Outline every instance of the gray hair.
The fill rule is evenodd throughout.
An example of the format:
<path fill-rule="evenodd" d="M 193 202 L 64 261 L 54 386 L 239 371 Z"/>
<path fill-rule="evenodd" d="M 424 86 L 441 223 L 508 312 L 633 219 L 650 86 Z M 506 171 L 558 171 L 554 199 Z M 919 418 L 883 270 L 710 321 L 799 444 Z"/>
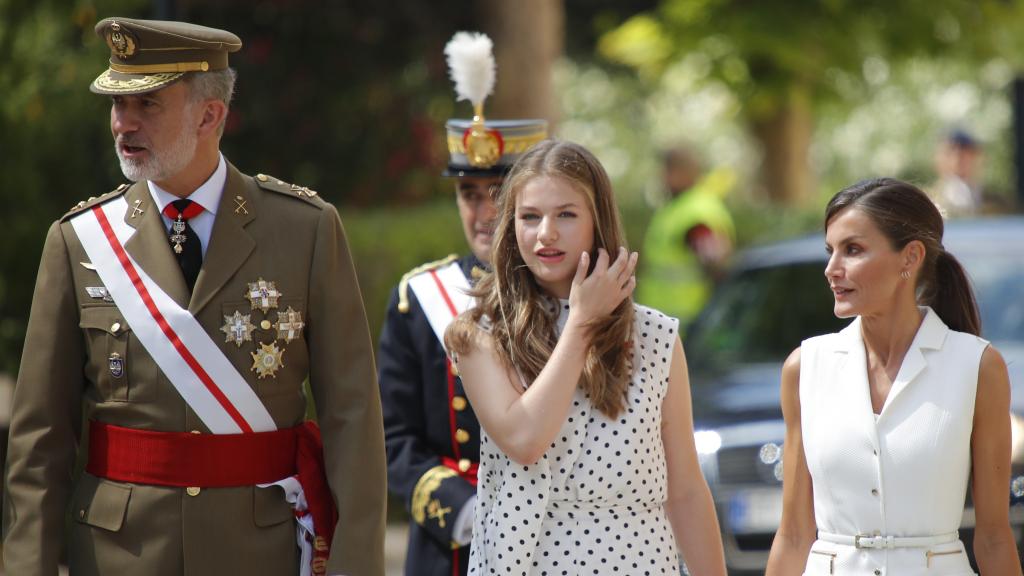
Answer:
<path fill-rule="evenodd" d="M 226 68 L 222 70 L 207 72 L 194 72 L 186 73 L 182 79 L 189 87 L 189 102 L 194 103 L 209 99 L 219 100 L 230 106 L 234 91 L 237 74 L 233 68 Z M 223 133 L 224 121 L 219 127 L 219 133 Z"/>

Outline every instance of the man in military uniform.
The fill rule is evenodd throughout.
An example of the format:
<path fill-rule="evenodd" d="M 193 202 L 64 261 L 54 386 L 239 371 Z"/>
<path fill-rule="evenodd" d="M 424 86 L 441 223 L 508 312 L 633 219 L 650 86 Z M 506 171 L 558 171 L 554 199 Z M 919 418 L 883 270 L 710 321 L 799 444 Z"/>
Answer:
<path fill-rule="evenodd" d="M 473 304 L 464 291 L 486 271 L 496 213 L 494 197 L 512 163 L 531 146 L 546 137 L 546 123 L 542 120 L 484 121 L 481 106 L 475 120 L 451 120 L 446 124 L 450 161 L 443 175 L 454 178 L 456 202 L 470 253 L 425 264 L 405 274 L 391 296 L 378 350 L 378 377 L 382 392 L 390 490 L 403 499 L 411 515 L 405 574 L 420 576 L 459 576 L 467 573 L 479 450 L 480 426 L 468 403 L 460 380 L 443 347 L 443 331 L 455 316 Z"/>
<path fill-rule="evenodd" d="M 264 175 L 248 177 L 226 161 L 218 149 L 235 78 L 227 57 L 242 46 L 235 34 L 185 23 L 108 18 L 95 27 L 111 49 L 110 66 L 91 86 L 92 92 L 112 96 L 111 128 L 122 169 L 132 184 L 79 204 L 50 228 L 43 251 L 13 406 L 5 489 L 3 553 L 7 574 L 56 576 L 64 542 L 66 509 L 72 517 L 67 547 L 70 573 L 84 576 L 142 574 L 160 576 L 326 574 L 383 575 L 385 463 L 379 397 L 365 315 L 341 222 L 335 209 L 311 190 Z M 304 420 L 307 400 L 302 384 L 308 377 L 313 396 L 321 434 Z M 86 471 L 73 483 L 72 474 L 78 450 L 88 448 Z M 78 445 L 85 418 L 89 446 Z"/>

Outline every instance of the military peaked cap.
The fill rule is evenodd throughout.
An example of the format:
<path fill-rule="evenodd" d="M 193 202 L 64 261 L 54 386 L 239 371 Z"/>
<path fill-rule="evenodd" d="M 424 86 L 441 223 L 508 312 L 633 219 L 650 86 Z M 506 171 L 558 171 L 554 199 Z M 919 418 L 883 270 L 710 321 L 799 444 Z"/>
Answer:
<path fill-rule="evenodd" d="M 159 89 L 177 80 L 185 73 L 222 70 L 228 68 L 228 54 L 239 50 L 243 42 L 235 35 L 226 31 L 183 22 L 144 20 L 112 17 L 102 20 L 95 27 L 96 34 L 104 39 L 110 50 L 109 68 L 93 81 L 90 91 L 100 94 L 139 94 Z"/>

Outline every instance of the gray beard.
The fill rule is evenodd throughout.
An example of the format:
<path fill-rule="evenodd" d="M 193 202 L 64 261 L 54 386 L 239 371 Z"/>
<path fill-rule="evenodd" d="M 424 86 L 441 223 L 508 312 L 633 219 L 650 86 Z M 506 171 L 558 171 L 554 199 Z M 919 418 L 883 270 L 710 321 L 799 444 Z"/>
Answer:
<path fill-rule="evenodd" d="M 134 182 L 145 180 L 157 182 L 167 180 L 179 173 L 190 163 L 196 152 L 198 138 L 194 131 L 187 130 L 166 150 L 159 152 L 147 146 L 151 156 L 145 160 L 128 159 L 124 157 L 119 146 L 115 145 L 115 151 L 118 157 L 121 169 L 126 178 Z"/>

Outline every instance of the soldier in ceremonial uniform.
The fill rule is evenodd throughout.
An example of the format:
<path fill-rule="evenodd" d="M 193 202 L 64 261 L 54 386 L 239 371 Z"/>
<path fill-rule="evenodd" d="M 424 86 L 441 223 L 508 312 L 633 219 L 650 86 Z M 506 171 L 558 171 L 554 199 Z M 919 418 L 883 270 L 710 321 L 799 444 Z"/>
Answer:
<path fill-rule="evenodd" d="M 489 88 L 480 94 L 461 89 L 461 83 L 490 86 L 494 79 L 466 77 L 469 70 L 488 70 L 488 66 L 471 66 L 474 61 L 491 59 L 491 43 L 487 36 L 458 34 L 445 49 L 459 95 L 474 104 L 476 115 L 473 120 L 451 120 L 446 124 L 450 161 L 443 175 L 453 178 L 457 205 L 470 253 L 460 257 L 455 255 L 418 267 L 404 275 L 391 296 L 378 350 L 378 377 L 382 392 L 390 490 L 404 500 L 412 518 L 404 573 L 419 576 L 465 576 L 472 532 L 480 427 L 442 344 L 445 327 L 460 312 L 472 304 L 463 291 L 486 272 L 496 211 L 494 197 L 512 163 L 534 144 L 546 137 L 547 126 L 544 120 L 485 121 L 481 107 Z"/>
<path fill-rule="evenodd" d="M 92 83 L 91 91 L 112 97 L 111 128 L 123 172 L 133 183 L 80 203 L 50 227 L 42 256 L 13 407 L 5 485 L 3 553 L 7 574 L 56 576 L 64 542 L 66 510 L 72 515 L 67 548 L 71 574 L 160 576 L 332 574 L 379 576 L 383 571 L 385 461 L 380 403 L 364 310 L 341 222 L 335 209 L 310 189 L 264 175 L 246 176 L 225 160 L 218 149 L 235 79 L 227 57 L 242 46 L 235 34 L 185 23 L 108 18 L 95 27 L 111 49 L 109 68 Z M 303 385 L 308 376 L 321 434 L 305 420 L 307 400 Z M 71 481 L 77 452 L 88 449 L 85 473 Z"/>

